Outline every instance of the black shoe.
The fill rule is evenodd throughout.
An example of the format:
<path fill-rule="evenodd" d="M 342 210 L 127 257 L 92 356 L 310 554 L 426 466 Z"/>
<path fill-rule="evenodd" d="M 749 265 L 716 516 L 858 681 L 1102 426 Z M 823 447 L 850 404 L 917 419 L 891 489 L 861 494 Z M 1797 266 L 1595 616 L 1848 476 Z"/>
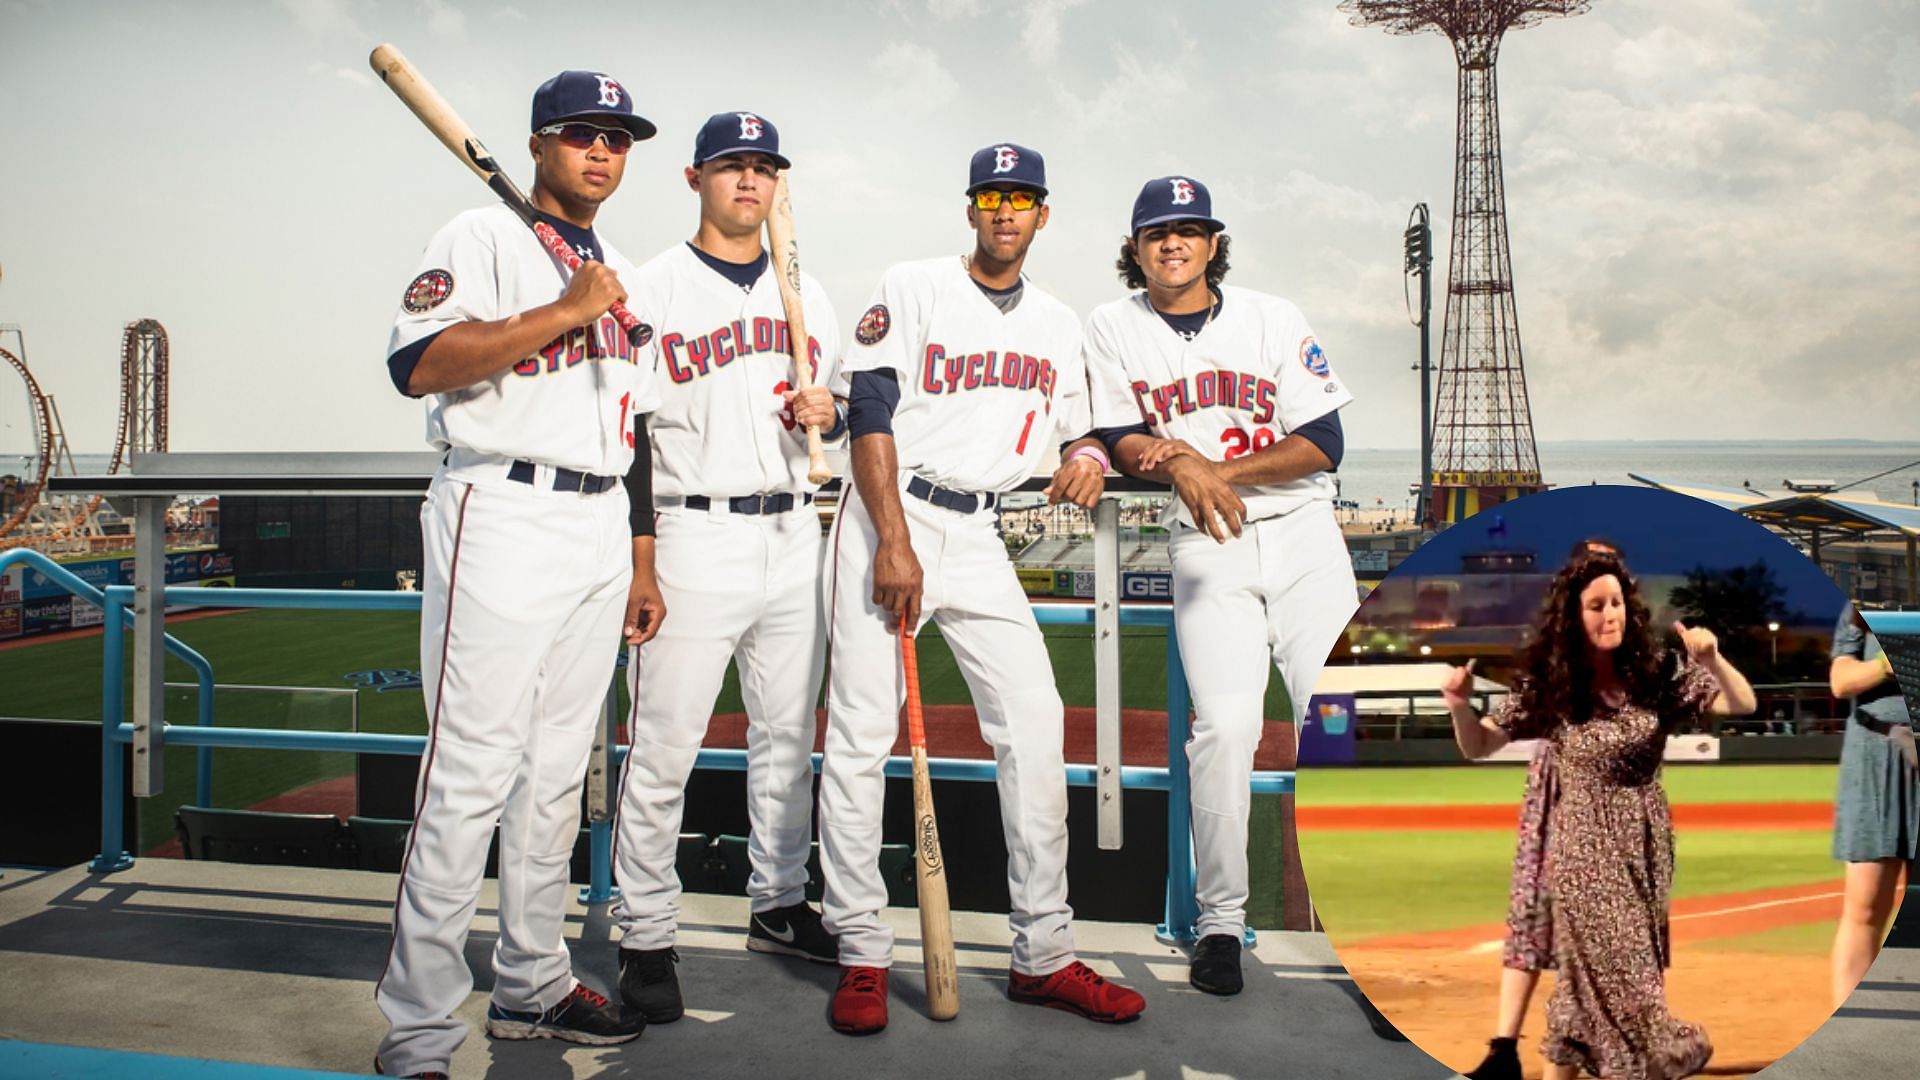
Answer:
<path fill-rule="evenodd" d="M 1517 1039 L 1500 1037 L 1490 1040 L 1488 1053 L 1485 1058 L 1477 1067 L 1463 1075 L 1469 1080 L 1522 1080 L 1522 1071 L 1517 1052 Z"/>
<path fill-rule="evenodd" d="M 448 1073 L 437 1071 L 426 1071 L 406 1075 L 398 1080 L 450 1080 Z M 376 1056 L 374 1063 L 374 1074 L 380 1076 L 386 1076 L 383 1065 Z"/>
<path fill-rule="evenodd" d="M 1201 938 L 1194 948 L 1190 965 L 1189 981 L 1193 987 L 1207 993 L 1225 996 L 1237 994 L 1243 989 L 1243 979 L 1240 965 L 1241 941 L 1239 935 L 1211 934 Z"/>
<path fill-rule="evenodd" d="M 803 901 L 789 906 L 751 914 L 747 943 L 750 950 L 766 953 L 802 957 L 821 963 L 838 964 L 837 939 L 826 931 L 819 913 Z"/>
<path fill-rule="evenodd" d="M 515 1040 L 551 1038 L 587 1045 L 613 1045 L 627 1042 L 640 1036 L 647 1020 L 639 1013 L 618 1004 L 577 982 L 566 999 L 542 1013 L 511 1011 L 490 1003 L 487 1015 L 487 1031 L 493 1038 Z"/>
<path fill-rule="evenodd" d="M 678 961 L 677 951 L 670 947 L 651 950 L 619 949 L 620 991 L 625 1004 L 642 1014 L 647 1022 L 655 1024 L 669 1023 L 681 1017 L 684 1011 L 675 965 Z"/>

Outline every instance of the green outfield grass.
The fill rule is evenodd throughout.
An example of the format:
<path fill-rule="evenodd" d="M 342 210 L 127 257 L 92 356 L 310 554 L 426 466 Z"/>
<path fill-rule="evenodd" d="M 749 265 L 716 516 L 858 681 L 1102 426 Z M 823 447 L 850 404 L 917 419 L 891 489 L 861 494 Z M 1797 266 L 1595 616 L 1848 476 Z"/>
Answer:
<path fill-rule="evenodd" d="M 418 670 L 418 617 L 409 613 L 258 610 L 170 623 L 168 632 L 210 659 L 218 683 L 347 688 L 346 674 L 375 668 Z M 0 716 L 100 720 L 102 638 L 93 636 L 20 646 L 0 653 Z M 214 752 L 215 804 L 241 808 L 311 783 L 351 773 L 351 755 L 222 749 Z M 1250 916 L 1254 926 L 1279 925 L 1279 798 L 1255 799 L 1251 843 L 1254 879 Z M 1165 709 L 1165 632 L 1130 628 L 1122 637 L 1124 707 Z M 166 751 L 166 793 L 141 803 L 138 852 L 172 837 L 173 810 L 193 799 L 195 752 L 187 748 Z M 1043 627 L 1060 691 L 1068 706 L 1093 705 L 1091 628 Z M 220 694 L 215 719 L 221 726 L 341 729 L 333 707 L 319 717 L 288 708 L 288 698 Z M 357 694 L 361 731 L 424 735 L 426 726 L 422 697 L 417 689 L 380 693 L 365 688 Z M 919 652 L 923 699 L 932 705 L 969 702 L 966 686 L 936 626 L 923 633 Z M 715 713 L 742 712 L 736 676 L 730 666 Z M 170 723 L 192 723 L 192 692 L 176 692 L 168 707 Z M 1275 677 L 1267 697 L 1268 716 L 1287 716 L 1286 696 Z M 171 682 L 192 682 L 191 668 L 169 656 L 166 678 Z M 624 684 L 619 692 L 623 711 L 628 705 Z"/>
<path fill-rule="evenodd" d="M 1302 769 L 1296 782 L 1301 806 L 1421 806 L 1518 804 L 1524 791 L 1526 768 L 1523 764 L 1469 764 L 1456 766 L 1339 768 L 1312 766 Z M 1671 764 L 1664 767 L 1664 782 L 1672 803 L 1805 802 L 1831 801 L 1835 797 L 1838 765 L 1700 764 Z"/>
<path fill-rule="evenodd" d="M 1316 909 L 1337 944 L 1383 934 L 1419 933 L 1504 922 L 1514 847 L 1513 830 L 1303 830 L 1300 846 Z M 1829 855 L 1830 834 L 1823 830 L 1682 830 L 1676 837 L 1675 899 L 1836 880 L 1841 872 Z M 1785 934 L 1775 945 L 1805 943 L 1799 938 Z"/>

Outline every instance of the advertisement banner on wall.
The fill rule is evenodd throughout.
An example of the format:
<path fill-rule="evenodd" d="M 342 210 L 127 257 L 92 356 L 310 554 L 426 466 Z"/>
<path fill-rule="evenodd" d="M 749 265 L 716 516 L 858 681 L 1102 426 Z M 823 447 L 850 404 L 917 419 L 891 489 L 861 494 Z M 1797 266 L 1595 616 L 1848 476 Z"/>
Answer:
<path fill-rule="evenodd" d="M 1125 601 L 1169 602 L 1172 598 L 1171 573 L 1163 571 L 1128 571 L 1121 574 L 1121 597 Z"/>
<path fill-rule="evenodd" d="M 25 635 L 34 635 L 70 629 L 72 598 L 63 596 L 59 598 L 29 601 L 22 605 L 22 628 Z"/>
<path fill-rule="evenodd" d="M 0 604 L 20 604 L 23 599 L 23 586 L 26 567 L 17 565 L 0 572 Z"/>
<path fill-rule="evenodd" d="M 1047 597 L 1055 595 L 1055 574 L 1052 570 L 1029 568 L 1016 568 L 1016 574 L 1026 595 L 1034 597 Z"/>
<path fill-rule="evenodd" d="M 89 601 L 79 598 L 74 598 L 72 605 L 71 621 L 70 625 L 74 628 L 83 628 L 101 625 L 105 616 L 101 608 Z"/>
<path fill-rule="evenodd" d="M 231 553 L 222 550 L 207 549 L 169 553 L 166 558 L 165 582 L 170 585 L 232 584 L 235 570 Z M 116 585 L 131 585 L 134 581 L 134 558 L 117 555 L 62 563 L 61 567 L 93 587 L 101 589 Z M 23 600 L 51 599 L 69 595 L 67 589 L 45 574 L 29 569 L 24 576 Z"/>
<path fill-rule="evenodd" d="M 0 606 L 0 640 L 4 640 L 19 637 L 22 632 L 22 611 L 19 605 Z"/>
<path fill-rule="evenodd" d="M 1354 719 L 1356 714 L 1356 700 L 1354 694 L 1315 695 L 1310 698 L 1300 734 L 1298 764 L 1351 764 L 1355 757 Z"/>
<path fill-rule="evenodd" d="M 1090 599 L 1094 597 L 1096 590 L 1095 586 L 1096 576 L 1092 571 L 1074 571 L 1071 595 L 1076 598 Z"/>

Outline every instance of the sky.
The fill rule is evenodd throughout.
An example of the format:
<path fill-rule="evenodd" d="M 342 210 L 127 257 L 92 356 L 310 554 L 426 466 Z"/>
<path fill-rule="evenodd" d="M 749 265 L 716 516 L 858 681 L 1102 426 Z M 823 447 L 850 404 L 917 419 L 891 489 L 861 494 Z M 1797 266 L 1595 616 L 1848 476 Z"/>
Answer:
<path fill-rule="evenodd" d="M 543 24 L 532 4 L 445 0 L 133 4 L 0 0 L 0 323 L 21 327 L 28 366 L 55 400 L 76 453 L 111 449 L 123 326 L 152 316 L 170 332 L 173 450 L 404 450 L 424 448 L 422 407 L 392 390 L 383 364 L 388 331 L 426 240 L 451 215 L 492 198 L 372 76 L 365 57 L 383 40 L 400 46 L 526 187 L 525 131 L 532 88 L 561 68 L 602 69 L 624 82 L 661 134 L 633 151 L 622 190 L 601 211 L 601 236 L 638 261 L 692 236 L 697 204 L 680 177 L 699 123 L 718 110 L 752 109 L 777 124 L 788 156 L 803 265 L 825 285 L 846 338 L 885 266 L 968 248 L 961 193 L 970 152 L 996 141 L 1018 141 L 1046 155 L 1054 216 L 1029 256 L 1029 276 L 1083 313 L 1123 293 L 1110 267 L 1140 184 L 1176 172 L 1205 181 L 1234 240 L 1232 282 L 1297 302 L 1357 400 L 1341 414 L 1351 448 L 1418 446 L 1418 340 L 1405 306 L 1400 236 L 1415 202 L 1432 207 L 1442 256 L 1450 233 L 1456 67 L 1444 38 L 1353 27 L 1332 0 L 1166 5 L 1117 0 L 841 0 L 608 6 L 604 23 Z M 1535 428 L 1540 439 L 1920 437 L 1920 0 L 1595 0 L 1591 12 L 1510 34 L 1500 55 L 1499 84 L 1513 269 Z M 0 371 L 0 455 L 30 443 L 22 387 Z"/>

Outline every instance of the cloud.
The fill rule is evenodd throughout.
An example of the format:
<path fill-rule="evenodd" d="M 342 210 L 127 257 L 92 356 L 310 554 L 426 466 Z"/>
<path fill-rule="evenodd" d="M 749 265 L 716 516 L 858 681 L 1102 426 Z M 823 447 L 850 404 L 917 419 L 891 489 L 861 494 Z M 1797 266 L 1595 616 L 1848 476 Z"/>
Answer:
<path fill-rule="evenodd" d="M 428 14 L 428 30 L 436 37 L 451 37 L 456 38 L 464 36 L 465 26 L 465 14 L 447 0 L 423 0 L 422 5 Z"/>
<path fill-rule="evenodd" d="M 889 98 L 896 104 L 915 109 L 932 109 L 946 104 L 955 97 L 960 85 L 931 48 L 910 42 L 896 41 L 883 48 L 872 62 L 872 69 L 887 86 Z"/>
<path fill-rule="evenodd" d="M 316 61 L 309 64 L 306 70 L 311 74 L 329 76 L 359 88 L 370 88 L 376 85 L 374 78 L 367 70 L 328 64 Z"/>
<path fill-rule="evenodd" d="M 1028 59 L 1036 63 L 1054 62 L 1058 54 L 1062 36 L 1061 25 L 1065 13 L 1070 9 L 1084 5 L 1087 0 L 1034 0 L 1025 6 L 1025 19 L 1021 47 Z"/>
<path fill-rule="evenodd" d="M 342 36 L 365 36 L 351 10 L 353 6 L 350 0 L 278 0 L 278 6 L 293 18 L 302 29 L 315 37 Z"/>
<path fill-rule="evenodd" d="M 936 19 L 945 20 L 960 18 L 969 18 L 979 15 L 984 9 L 984 0 L 928 0 L 928 10 Z"/>

